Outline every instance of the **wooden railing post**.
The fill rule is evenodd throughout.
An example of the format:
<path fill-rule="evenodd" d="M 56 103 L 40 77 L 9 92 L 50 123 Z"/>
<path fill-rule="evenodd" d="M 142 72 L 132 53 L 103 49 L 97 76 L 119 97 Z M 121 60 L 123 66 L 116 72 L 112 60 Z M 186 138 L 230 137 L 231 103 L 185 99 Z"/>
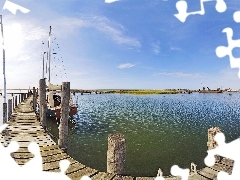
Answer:
<path fill-rule="evenodd" d="M 67 151 L 68 141 L 68 123 L 70 108 L 69 109 L 70 91 L 70 82 L 64 82 L 62 83 L 62 87 L 61 100 L 62 98 L 61 105 L 61 115 L 59 129 L 59 138 L 58 143 L 59 147 L 65 151 Z"/>
<path fill-rule="evenodd" d="M 114 133 L 116 134 L 109 134 L 108 137 L 108 141 L 107 160 L 107 171 L 108 173 L 112 173 L 120 175 L 125 175 L 125 171 L 126 153 L 126 141 L 124 135 L 123 135 L 119 133 Z"/>
<path fill-rule="evenodd" d="M 22 100 L 23 97 L 21 92 L 20 95 L 20 102 L 23 102 L 23 98 Z"/>
<path fill-rule="evenodd" d="M 36 90 L 34 86 L 33 88 L 33 108 L 35 112 L 36 110 Z"/>
<path fill-rule="evenodd" d="M 8 99 L 8 120 L 10 120 L 12 115 L 12 99 Z"/>
<path fill-rule="evenodd" d="M 3 124 L 7 123 L 7 103 L 3 103 Z"/>
<path fill-rule="evenodd" d="M 15 106 L 16 108 L 18 104 L 17 103 L 17 96 L 15 96 Z"/>
<path fill-rule="evenodd" d="M 40 116 L 40 122 L 43 128 L 46 129 L 46 110 L 47 112 L 46 103 L 46 84 L 45 79 L 40 79 L 39 82 L 39 100 Z"/>
<path fill-rule="evenodd" d="M 14 109 L 15 105 L 15 97 L 13 95 L 12 100 L 12 109 Z"/>

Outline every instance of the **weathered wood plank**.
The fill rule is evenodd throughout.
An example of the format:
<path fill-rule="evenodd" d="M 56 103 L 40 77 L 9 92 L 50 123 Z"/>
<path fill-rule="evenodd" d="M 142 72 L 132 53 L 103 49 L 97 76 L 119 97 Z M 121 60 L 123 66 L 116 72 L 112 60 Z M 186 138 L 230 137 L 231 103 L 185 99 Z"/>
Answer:
<path fill-rule="evenodd" d="M 109 180 L 112 179 L 115 175 L 110 173 L 100 172 L 98 173 L 92 177 L 90 178 L 93 180 L 107 180 L 105 179 Z"/>

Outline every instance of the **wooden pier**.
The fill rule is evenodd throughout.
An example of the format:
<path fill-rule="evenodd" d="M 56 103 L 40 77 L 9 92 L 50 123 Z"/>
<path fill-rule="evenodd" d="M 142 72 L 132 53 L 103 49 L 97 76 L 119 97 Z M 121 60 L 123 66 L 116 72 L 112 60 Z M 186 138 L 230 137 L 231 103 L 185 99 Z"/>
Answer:
<path fill-rule="evenodd" d="M 12 156 L 19 165 L 23 165 L 31 159 L 33 158 L 33 154 L 29 152 L 27 148 L 31 141 L 37 142 L 40 148 L 42 159 L 42 163 L 43 171 L 60 172 L 59 165 L 59 161 L 65 159 L 69 160 L 71 164 L 70 165 L 66 172 L 67 176 L 74 180 L 79 180 L 82 176 L 87 175 L 93 180 L 154 180 L 156 177 L 140 177 L 124 176 L 118 175 L 113 173 L 101 172 L 97 170 L 86 166 L 77 161 L 72 158 L 57 145 L 51 138 L 47 131 L 41 126 L 33 109 L 31 103 L 34 97 L 30 96 L 16 106 L 13 110 L 12 116 L 8 120 L 9 125 L 6 130 L 0 134 L 0 139 L 2 144 L 6 146 L 12 141 L 17 141 L 20 147 L 18 151 L 12 153 Z M 197 170 L 195 164 L 191 165 L 190 172 L 189 180 L 215 180 L 218 172 L 225 171 L 231 173 L 233 165 L 233 161 L 224 158 L 213 166 L 211 167 L 206 167 L 200 170 Z M 180 177 L 164 176 L 165 180 L 180 180 Z M 157 176 L 157 169 L 156 174 Z"/>

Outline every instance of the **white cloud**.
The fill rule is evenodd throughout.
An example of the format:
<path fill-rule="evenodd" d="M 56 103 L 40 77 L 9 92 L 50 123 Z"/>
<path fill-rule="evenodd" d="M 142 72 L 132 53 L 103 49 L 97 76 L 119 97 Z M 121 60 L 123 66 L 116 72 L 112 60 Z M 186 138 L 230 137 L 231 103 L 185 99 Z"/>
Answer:
<path fill-rule="evenodd" d="M 153 45 L 152 43 L 152 48 L 154 49 L 152 49 L 155 55 L 157 55 L 161 53 L 161 51 L 159 43 L 154 43 Z"/>
<path fill-rule="evenodd" d="M 111 3 L 116 2 L 121 0 L 105 0 L 105 3 Z"/>
<path fill-rule="evenodd" d="M 141 43 L 136 39 L 129 37 L 123 33 L 126 31 L 124 27 L 122 25 L 115 22 L 111 21 L 108 19 L 104 17 L 94 17 L 92 20 L 92 26 L 96 28 L 100 31 L 109 36 L 117 43 L 120 44 L 124 44 L 132 46 L 139 47 L 141 46 Z"/>
<path fill-rule="evenodd" d="M 52 21 L 58 31 L 68 31 L 72 32 L 80 28 L 92 28 L 96 29 L 102 33 L 109 37 L 115 42 L 118 44 L 123 44 L 139 48 L 141 45 L 140 41 L 127 35 L 126 36 L 127 31 L 124 26 L 120 24 L 110 20 L 108 18 L 99 16 L 90 16 L 80 15 L 80 17 L 78 18 L 70 18 L 64 17 L 60 19 L 59 19 L 56 24 L 56 21 Z M 59 32 L 63 35 L 65 33 Z"/>
<path fill-rule="evenodd" d="M 154 75 L 167 76 L 182 77 L 184 77 L 196 78 L 205 77 L 201 74 L 195 73 L 190 73 L 176 72 L 169 72 L 171 73 L 165 72 L 160 72 L 162 73 L 157 73 Z"/>
<path fill-rule="evenodd" d="M 123 69 L 135 67 L 133 66 L 136 66 L 130 63 L 124 63 L 126 64 L 122 64 L 118 66 L 119 69 Z"/>
<path fill-rule="evenodd" d="M 182 49 L 178 47 L 171 47 L 171 50 L 176 51 L 182 51 Z"/>

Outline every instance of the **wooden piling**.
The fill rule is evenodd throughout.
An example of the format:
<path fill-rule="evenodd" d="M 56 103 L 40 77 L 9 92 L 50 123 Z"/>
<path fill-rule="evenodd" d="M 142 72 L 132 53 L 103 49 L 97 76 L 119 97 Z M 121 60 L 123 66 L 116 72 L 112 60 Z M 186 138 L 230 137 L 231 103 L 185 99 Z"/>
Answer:
<path fill-rule="evenodd" d="M 3 103 L 3 124 L 7 123 L 7 103 Z"/>
<path fill-rule="evenodd" d="M 36 110 L 36 90 L 34 86 L 33 88 L 33 108 L 35 112 Z"/>
<path fill-rule="evenodd" d="M 108 141 L 107 160 L 107 171 L 108 173 L 112 173 L 120 175 L 125 175 L 126 154 L 126 141 L 124 135 L 123 135 L 119 133 L 114 133 L 116 134 L 109 134 L 108 137 Z"/>
<path fill-rule="evenodd" d="M 19 105 L 21 102 L 21 98 L 19 93 L 18 97 L 19 101 Z"/>
<path fill-rule="evenodd" d="M 12 111 L 14 109 L 15 105 L 15 97 L 13 95 L 12 100 Z"/>
<path fill-rule="evenodd" d="M 17 96 L 15 96 L 15 107 L 17 107 Z"/>
<path fill-rule="evenodd" d="M 45 130 L 46 128 L 46 113 L 47 109 L 46 100 L 46 84 L 45 79 L 40 79 L 39 82 L 39 99 L 40 115 L 40 123 Z"/>
<path fill-rule="evenodd" d="M 8 120 L 10 120 L 12 115 L 12 99 L 8 99 Z"/>
<path fill-rule="evenodd" d="M 67 151 L 68 141 L 68 123 L 70 108 L 69 109 L 70 91 L 70 82 L 63 82 L 62 85 L 61 100 L 62 98 L 61 105 L 61 115 L 59 129 L 59 137 L 58 144 L 61 149 L 65 151 Z"/>

